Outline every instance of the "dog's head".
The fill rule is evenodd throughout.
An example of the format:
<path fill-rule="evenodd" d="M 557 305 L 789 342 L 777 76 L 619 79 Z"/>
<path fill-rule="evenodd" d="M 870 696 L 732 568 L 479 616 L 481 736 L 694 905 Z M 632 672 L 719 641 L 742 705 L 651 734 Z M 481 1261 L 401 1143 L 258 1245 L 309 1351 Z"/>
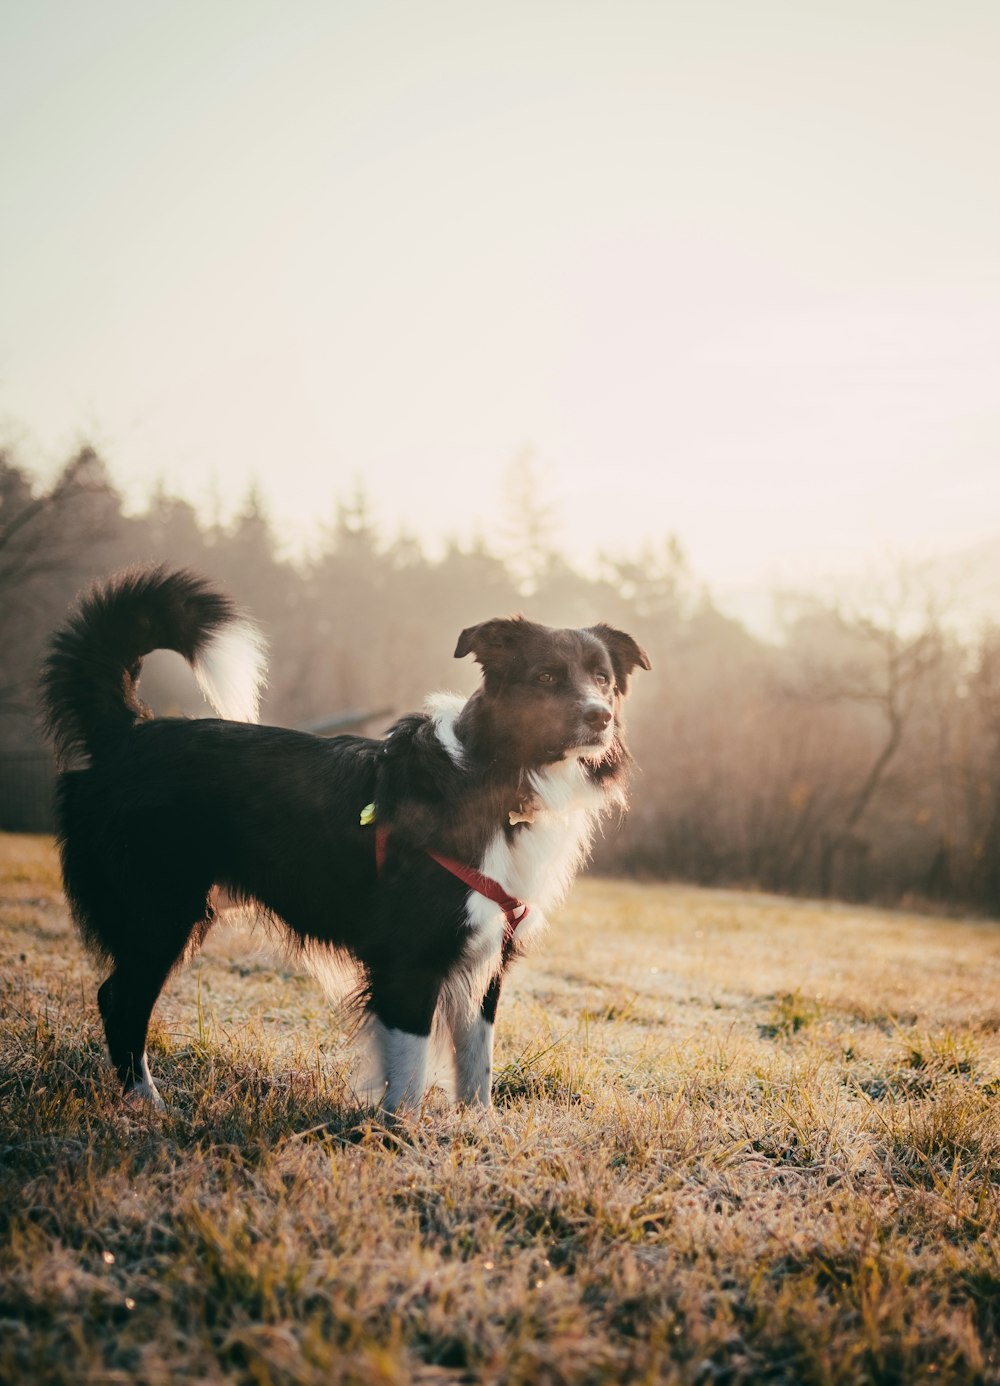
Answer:
<path fill-rule="evenodd" d="M 574 757 L 598 763 L 613 751 L 620 729 L 620 708 L 633 668 L 651 668 L 647 655 L 631 636 L 604 624 L 582 629 L 554 629 L 518 617 L 489 620 L 463 630 L 454 653 L 458 659 L 472 653 L 483 669 L 483 684 L 469 702 L 461 731 L 476 753 L 504 763 L 534 768 Z"/>

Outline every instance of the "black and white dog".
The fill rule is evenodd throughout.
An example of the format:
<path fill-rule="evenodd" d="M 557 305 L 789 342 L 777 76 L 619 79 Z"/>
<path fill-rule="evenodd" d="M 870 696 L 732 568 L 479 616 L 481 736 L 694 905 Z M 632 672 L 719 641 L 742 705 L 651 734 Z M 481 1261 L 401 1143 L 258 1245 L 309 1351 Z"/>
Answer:
<path fill-rule="evenodd" d="M 172 968 L 202 941 L 212 921 L 211 889 L 218 885 L 284 924 L 309 958 L 330 949 L 348 953 L 360 967 L 387 1084 L 383 1103 L 391 1112 L 419 1104 L 425 1087 L 429 1036 L 436 1011 L 451 1031 L 459 1100 L 490 1105 L 494 1021 L 504 972 L 566 890 L 584 857 L 601 813 L 624 804 L 629 758 L 622 738 L 621 705 L 632 669 L 651 666 L 633 638 L 604 624 L 585 629 L 550 629 L 519 617 L 489 620 L 461 632 L 455 656 L 475 655 L 485 677 L 472 697 L 434 696 L 423 714 L 404 717 L 380 740 L 347 735 L 329 739 L 254 723 L 264 664 L 261 637 L 224 596 L 193 574 L 157 568 L 129 571 L 95 587 L 53 639 L 43 675 L 44 709 L 62 768 L 56 798 L 65 889 L 83 939 L 112 970 L 97 993 L 111 1059 L 126 1091 L 162 1106 L 146 1061 L 146 1036 L 152 1008 Z M 225 720 L 155 719 L 136 693 L 143 656 L 156 649 L 171 649 L 186 657 L 211 703 Z"/>

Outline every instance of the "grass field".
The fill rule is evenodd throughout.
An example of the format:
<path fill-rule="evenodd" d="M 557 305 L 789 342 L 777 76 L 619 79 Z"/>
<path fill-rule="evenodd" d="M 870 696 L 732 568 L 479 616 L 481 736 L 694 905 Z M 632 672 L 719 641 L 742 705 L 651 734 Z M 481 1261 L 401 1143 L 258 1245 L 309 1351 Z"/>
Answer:
<path fill-rule="evenodd" d="M 722 893 L 584 879 L 534 956 L 520 966 L 501 1005 L 495 1121 L 456 1112 L 435 1092 L 419 1122 L 387 1132 L 353 1095 L 347 1023 L 313 982 L 252 933 L 218 928 L 195 965 L 173 978 L 155 1016 L 150 1063 L 170 1110 L 164 1117 L 124 1110 L 105 1066 L 94 996 L 96 978 L 68 923 L 50 843 L 0 836 L 0 919 L 4 952 L 0 1089 L 3 1230 L 0 1239 L 0 1380 L 30 1382 L 470 1383 L 1000 1381 L 1000 926 Z"/>

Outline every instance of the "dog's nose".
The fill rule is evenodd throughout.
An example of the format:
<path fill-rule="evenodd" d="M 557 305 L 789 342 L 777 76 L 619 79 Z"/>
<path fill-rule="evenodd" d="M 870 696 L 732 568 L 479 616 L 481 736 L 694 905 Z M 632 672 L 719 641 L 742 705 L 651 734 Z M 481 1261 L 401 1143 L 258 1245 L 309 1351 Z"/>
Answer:
<path fill-rule="evenodd" d="M 597 730 L 602 730 L 607 727 L 611 720 L 612 713 L 603 703 L 594 703 L 586 706 L 583 715 L 587 725 Z"/>

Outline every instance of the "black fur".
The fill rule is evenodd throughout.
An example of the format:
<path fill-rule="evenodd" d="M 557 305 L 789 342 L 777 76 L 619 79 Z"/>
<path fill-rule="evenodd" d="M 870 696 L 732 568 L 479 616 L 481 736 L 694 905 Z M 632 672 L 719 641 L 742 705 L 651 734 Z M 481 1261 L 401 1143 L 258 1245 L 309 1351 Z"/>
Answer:
<path fill-rule="evenodd" d="M 136 693 L 143 655 L 155 648 L 173 648 L 194 662 L 237 614 L 228 599 L 191 574 L 154 569 L 128 573 L 94 589 L 53 641 L 43 680 L 45 719 L 64 765 L 57 791 L 58 829 L 66 893 L 85 942 L 112 970 L 98 993 L 110 1054 L 125 1089 L 142 1086 L 147 1025 L 153 1005 L 170 971 L 211 926 L 213 886 L 260 906 L 301 940 L 345 950 L 362 966 L 370 1008 L 386 1027 L 419 1036 L 428 1034 L 444 982 L 459 965 L 469 939 L 468 888 L 425 854 L 428 848 L 475 866 L 498 830 L 511 837 L 528 826 L 510 824 L 510 814 L 526 797 L 528 772 L 559 761 L 573 748 L 615 735 L 585 770 L 596 785 L 618 786 L 629 766 L 620 727 L 620 704 L 630 670 L 649 661 L 631 638 L 608 628 L 557 632 L 519 619 L 487 622 L 462 632 L 455 655 L 474 653 L 486 676 L 454 724 L 462 749 L 460 764 L 445 748 L 429 715 L 406 716 L 381 740 L 346 735 L 328 740 L 289 730 L 224 720 L 152 719 Z M 373 801 L 390 833 L 384 868 L 376 869 L 372 828 L 360 824 L 360 809 Z M 493 1020 L 506 953 L 485 986 L 484 1015 Z"/>

